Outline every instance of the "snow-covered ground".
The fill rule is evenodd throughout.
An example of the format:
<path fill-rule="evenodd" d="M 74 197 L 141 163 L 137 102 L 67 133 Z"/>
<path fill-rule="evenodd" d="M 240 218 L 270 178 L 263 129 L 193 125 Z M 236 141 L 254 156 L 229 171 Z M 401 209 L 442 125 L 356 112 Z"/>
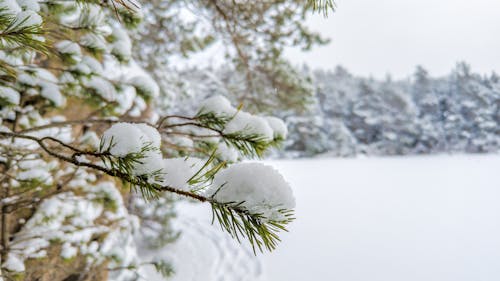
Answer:
<path fill-rule="evenodd" d="M 210 212 L 204 205 L 182 204 L 179 208 L 179 225 L 183 227 L 184 234 L 177 244 L 171 245 L 160 251 L 173 259 L 177 273 L 175 280 L 190 281 L 206 280 L 227 281 L 249 280 L 272 281 L 334 280 L 343 281 L 434 281 L 500 280 L 500 155 L 490 156 L 445 156 L 394 158 L 332 159 L 276 161 L 269 162 L 279 169 L 292 184 L 297 201 L 296 215 L 297 219 L 290 227 L 290 232 L 282 235 L 283 241 L 275 252 L 255 256 L 247 249 L 230 240 L 214 226 L 209 226 Z"/>

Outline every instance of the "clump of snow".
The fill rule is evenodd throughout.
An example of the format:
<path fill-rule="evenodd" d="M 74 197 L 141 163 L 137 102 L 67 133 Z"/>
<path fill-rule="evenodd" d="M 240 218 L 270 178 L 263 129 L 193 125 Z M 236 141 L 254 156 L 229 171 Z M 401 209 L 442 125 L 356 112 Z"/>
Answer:
<path fill-rule="evenodd" d="M 153 150 L 149 150 L 144 152 L 144 156 L 138 160 L 139 162 L 134 164 L 133 169 L 134 175 L 141 175 L 156 174 L 161 173 L 162 167 L 161 165 L 163 157 L 159 150 L 155 149 Z"/>
<path fill-rule="evenodd" d="M 50 72 L 44 69 L 36 69 L 31 73 L 22 73 L 18 75 L 18 82 L 24 85 L 34 87 L 41 87 L 40 95 L 50 101 L 56 106 L 63 106 L 65 103 L 65 98 L 60 92 L 58 84 L 58 79 Z"/>
<path fill-rule="evenodd" d="M 161 182 L 162 185 L 170 186 L 177 189 L 189 191 L 191 187 L 188 182 L 203 166 L 205 162 L 203 160 L 193 157 L 188 158 L 171 158 L 163 160 L 163 179 Z"/>
<path fill-rule="evenodd" d="M 107 25 L 106 20 L 106 16 L 103 10 L 99 5 L 92 3 L 86 3 L 86 5 L 76 5 L 72 7 L 76 10 L 74 12 L 66 15 L 63 14 L 59 20 L 60 23 L 75 28 L 84 27 L 88 25 L 88 19 L 92 19 L 92 23 L 95 28 L 96 33 L 102 33 L 104 29 L 109 29 L 109 25 Z"/>
<path fill-rule="evenodd" d="M 41 87 L 42 89 L 40 93 L 41 96 L 53 102 L 56 106 L 60 106 L 64 105 L 65 101 L 63 96 L 59 91 L 59 86 L 57 85 L 58 81 L 56 77 L 50 72 L 44 69 L 37 69 L 36 75 L 37 79 L 37 85 Z"/>
<path fill-rule="evenodd" d="M 200 113 L 207 113 L 212 112 L 218 115 L 228 116 L 232 116 L 237 113 L 237 109 L 232 106 L 229 100 L 224 97 L 220 95 L 216 95 L 209 98 L 203 101 L 200 107 Z"/>
<path fill-rule="evenodd" d="M 113 156 L 125 158 L 128 155 L 138 153 L 143 153 L 142 157 L 138 158 L 138 163 L 134 163 L 134 174 L 139 175 L 152 174 L 162 169 L 161 162 L 162 156 L 159 149 L 161 144 L 161 137 L 158 131 L 154 128 L 145 124 L 119 123 L 115 124 L 105 131 L 102 137 L 103 149 L 108 149 Z"/>
<path fill-rule="evenodd" d="M 22 73 L 17 76 L 17 81 L 22 84 L 30 86 L 36 86 L 37 84 L 37 80 L 34 76 L 27 73 Z"/>
<path fill-rule="evenodd" d="M 15 19 L 11 26 L 12 26 L 13 29 L 18 30 L 28 27 L 35 26 L 39 26 L 44 22 L 39 14 L 35 12 L 30 10 L 29 10 L 18 12 Z"/>
<path fill-rule="evenodd" d="M 102 75 L 104 74 L 104 70 L 101 63 L 96 59 L 94 57 L 88 56 L 84 56 L 82 59 L 81 63 L 89 68 L 89 73 L 95 74 Z"/>
<path fill-rule="evenodd" d="M 25 159 L 16 163 L 19 169 L 17 174 L 16 179 L 22 181 L 37 181 L 39 184 L 48 185 L 52 184 L 53 178 L 51 171 L 55 170 L 57 167 L 57 161 L 52 161 L 48 163 L 46 161 L 39 159 L 35 159 L 27 160 Z"/>
<path fill-rule="evenodd" d="M 114 101 L 116 98 L 116 90 L 113 84 L 107 80 L 99 76 L 91 76 L 93 77 L 87 79 L 83 79 L 83 84 L 86 88 L 91 89 L 98 95 L 102 97 L 104 99 L 108 101 Z"/>
<path fill-rule="evenodd" d="M 117 94 L 117 101 L 119 106 L 115 109 L 118 114 L 123 114 L 130 110 L 132 106 L 133 108 L 135 98 L 137 97 L 136 90 L 133 86 L 125 85 L 123 85 L 118 89 Z"/>
<path fill-rule="evenodd" d="M 132 52 L 131 47 L 132 49 L 132 43 L 126 31 L 122 27 L 115 26 L 113 29 L 112 36 L 111 53 L 116 56 L 120 60 L 124 60 L 126 61 L 130 59 Z"/>
<path fill-rule="evenodd" d="M 159 88 L 155 81 L 148 75 L 144 74 L 145 75 L 135 76 L 129 80 L 129 83 L 137 89 L 137 93 L 144 96 L 152 98 L 154 98 L 158 97 L 159 93 Z"/>
<path fill-rule="evenodd" d="M 259 163 L 239 163 L 233 165 L 217 174 L 210 188 L 208 189 L 207 194 L 219 202 L 233 202 L 238 203 L 242 202 L 241 206 L 247 209 L 251 214 L 261 214 L 265 219 L 278 221 L 284 218 L 280 210 L 292 210 L 295 206 L 295 200 L 291 188 L 280 173 L 272 167 Z"/>
<path fill-rule="evenodd" d="M 9 104 L 14 105 L 18 105 L 20 101 L 20 93 L 15 90 L 14 89 L 1 86 L 0 87 L 0 100 L 4 100 L 5 101 Z"/>
<path fill-rule="evenodd" d="M 2 265 L 3 268 L 13 272 L 21 272 L 25 271 L 25 267 L 24 262 L 19 256 L 15 255 L 8 255 L 7 259 Z"/>
<path fill-rule="evenodd" d="M 52 182 L 52 177 L 50 173 L 43 167 L 39 167 L 41 168 L 37 168 L 24 171 L 18 173 L 17 178 L 18 179 L 22 181 L 37 180 L 45 184 L 51 184 Z"/>
<path fill-rule="evenodd" d="M 61 257 L 62 257 L 65 259 L 69 259 L 75 256 L 76 256 L 78 249 L 70 244 L 70 243 L 67 242 L 62 245 L 61 253 Z"/>
<path fill-rule="evenodd" d="M 234 148 L 228 145 L 224 142 L 222 142 L 218 145 L 216 153 L 217 157 L 223 161 L 230 162 L 230 163 L 235 162 L 237 162 L 239 155 L 238 151 Z"/>
<path fill-rule="evenodd" d="M 82 55 L 80 47 L 78 44 L 69 40 L 64 40 L 56 43 L 54 46 L 60 53 L 70 56 L 74 61 L 78 62 L 81 58 Z"/>
<path fill-rule="evenodd" d="M 286 125 L 283 120 L 280 119 L 276 117 L 271 116 L 268 116 L 264 117 L 270 126 L 273 131 L 274 137 L 275 138 L 286 139 L 288 132 L 287 126 Z"/>
<path fill-rule="evenodd" d="M 287 132 L 287 128 L 283 121 L 275 117 L 263 117 L 251 114 L 233 107 L 227 99 L 220 95 L 216 95 L 209 98 L 202 102 L 199 113 L 203 114 L 211 112 L 218 116 L 231 118 L 225 126 L 224 133 L 228 134 L 241 132 L 247 134 L 256 135 L 269 142 L 276 138 L 286 138 Z"/>
<path fill-rule="evenodd" d="M 49 82 L 41 81 L 39 84 L 41 87 L 40 95 L 42 96 L 53 103 L 54 105 L 59 107 L 64 105 L 66 101 L 64 97 L 61 93 L 57 84 Z"/>
<path fill-rule="evenodd" d="M 16 163 L 19 168 L 24 170 L 28 170 L 33 169 L 39 167 L 47 167 L 48 165 L 49 164 L 45 161 L 41 159 L 34 159 L 30 160 L 25 160 L 19 161 Z"/>
<path fill-rule="evenodd" d="M 266 141 L 272 141 L 273 139 L 274 133 L 268 122 L 263 117 L 255 116 L 243 111 L 239 111 L 226 125 L 224 132 L 228 134 L 240 132 L 243 132 L 247 134 L 253 134 L 257 135 L 261 137 Z"/>
<path fill-rule="evenodd" d="M 0 1 L 0 8 L 2 8 L 6 10 L 6 13 L 11 14 L 15 14 L 21 12 L 21 8 L 18 3 L 14 0 L 4 0 Z"/>
<path fill-rule="evenodd" d="M 140 129 L 146 136 L 153 146 L 159 148 L 161 145 L 161 136 L 157 129 L 153 127 L 143 123 L 137 123 L 139 124 L 134 124 L 135 127 Z"/>
<path fill-rule="evenodd" d="M 37 0 L 17 0 L 18 5 L 23 9 L 26 10 L 30 10 L 35 12 L 39 12 L 40 10 L 40 6 Z"/>
<path fill-rule="evenodd" d="M 97 50 L 102 51 L 106 50 L 107 47 L 106 42 L 103 36 L 99 34 L 90 33 L 83 35 L 80 39 L 80 44 L 83 46 L 93 50 Z"/>
<path fill-rule="evenodd" d="M 123 122 L 121 123 L 116 123 L 103 133 L 102 139 L 105 149 L 110 147 L 110 153 L 117 157 L 124 157 L 132 153 L 139 153 L 144 147 L 149 145 L 158 146 L 161 141 L 161 138 L 157 130 L 151 127 L 151 129 L 145 128 L 146 124 L 136 124 Z"/>

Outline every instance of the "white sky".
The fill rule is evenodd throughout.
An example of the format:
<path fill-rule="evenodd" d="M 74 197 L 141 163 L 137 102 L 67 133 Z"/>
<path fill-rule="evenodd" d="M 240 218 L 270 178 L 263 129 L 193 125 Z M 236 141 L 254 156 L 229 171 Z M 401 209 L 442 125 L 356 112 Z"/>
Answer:
<path fill-rule="evenodd" d="M 351 73 L 362 75 L 372 75 L 380 78 L 389 73 L 394 77 L 405 77 L 413 73 L 416 65 L 421 64 L 433 75 L 442 75 L 448 73 L 454 66 L 456 62 L 462 60 L 468 62 L 476 72 L 489 73 L 493 70 L 500 71 L 500 0 L 336 0 L 338 10 L 325 19 L 320 15 L 313 15 L 309 21 L 312 29 L 319 31 L 333 40 L 329 46 L 314 49 L 307 53 L 302 53 L 298 50 L 288 50 L 287 55 L 295 63 L 305 62 L 314 67 L 332 68 L 339 64 L 346 66 Z"/>

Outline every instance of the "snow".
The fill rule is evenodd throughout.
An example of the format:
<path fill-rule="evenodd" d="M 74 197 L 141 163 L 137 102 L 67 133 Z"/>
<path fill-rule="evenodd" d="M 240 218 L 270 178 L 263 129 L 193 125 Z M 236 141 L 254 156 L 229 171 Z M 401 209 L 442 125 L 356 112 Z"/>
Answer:
<path fill-rule="evenodd" d="M 284 219 L 282 215 L 279 211 L 283 209 L 290 210 L 295 207 L 295 201 L 290 186 L 279 172 L 270 166 L 259 163 L 240 163 L 229 166 L 230 167 L 219 172 L 215 177 L 211 187 L 207 193 L 219 202 L 233 202 L 238 203 L 243 202 L 241 205 L 254 214 L 261 214 L 266 219 L 278 221 Z"/>
<path fill-rule="evenodd" d="M 75 58 L 80 58 L 82 54 L 80 48 L 78 44 L 69 40 L 64 40 L 56 43 L 54 46 L 60 53 L 70 55 Z"/>
<path fill-rule="evenodd" d="M 232 106 L 228 99 L 220 95 L 215 95 L 203 101 L 200 107 L 200 113 L 205 113 L 212 112 L 218 115 L 227 116 L 232 116 L 237 113 L 237 109 L 233 107 Z"/>
<path fill-rule="evenodd" d="M 25 271 L 24 260 L 31 258 L 41 258 L 47 255 L 46 248 L 53 243 L 62 243 L 60 255 L 67 260 L 79 253 L 86 255 L 88 264 L 101 263 L 105 259 L 110 259 L 109 265 L 111 268 L 118 267 L 129 267 L 137 262 L 136 249 L 133 240 L 133 234 L 137 227 L 137 218 L 128 214 L 120 193 L 112 182 L 101 182 L 94 186 L 86 184 L 76 192 L 70 191 L 58 194 L 44 200 L 18 233 L 13 237 L 4 267 L 15 272 Z M 134 273 L 129 270 L 124 270 L 117 273 L 111 274 L 110 280 L 130 280 L 126 277 Z M 94 237 L 103 237 L 97 241 L 94 241 Z M 84 172 L 81 176 L 86 176 Z"/>
<path fill-rule="evenodd" d="M 239 157 L 239 151 L 234 148 L 228 145 L 224 142 L 222 142 L 218 145 L 216 153 L 217 157 L 223 161 L 230 162 L 230 163 L 234 162 L 238 162 L 237 161 Z"/>
<path fill-rule="evenodd" d="M 162 168 L 161 164 L 163 159 L 160 151 L 155 149 L 156 150 L 151 150 L 145 151 L 143 158 L 139 159 L 139 163 L 134 164 L 134 169 L 133 173 L 136 175 L 151 175 L 157 173 L 161 173 Z M 151 181 L 154 179 L 150 179 Z"/>
<path fill-rule="evenodd" d="M 251 114 L 247 112 L 234 108 L 231 104 L 228 99 L 220 95 L 216 95 L 206 99 L 202 102 L 199 110 L 201 114 L 211 112 L 218 116 L 225 117 L 232 117 L 226 125 L 224 131 L 225 134 L 239 133 L 243 132 L 247 134 L 260 136 L 265 141 L 271 141 L 276 137 L 282 137 L 287 135 L 287 128 L 283 121 L 275 117 L 263 117 Z"/>
<path fill-rule="evenodd" d="M 179 204 L 176 226 L 184 232 L 179 241 L 147 254 L 170 258 L 177 273 L 172 280 L 197 280 L 195 276 L 204 276 L 206 281 L 225 280 L 272 281 L 332 280 L 353 281 L 377 280 L 392 281 L 441 281 L 445 280 L 462 281 L 478 280 L 495 281 L 500 279 L 500 207 L 498 203 L 500 192 L 498 188 L 500 155 L 480 156 L 443 156 L 378 158 L 334 159 L 309 159 L 266 162 L 277 168 L 292 184 L 297 201 L 296 220 L 289 225 L 289 232 L 279 234 L 282 241 L 274 252 L 247 256 L 248 246 L 237 242 L 220 231 L 219 227 L 210 225 L 211 218 L 210 207 L 204 204 Z M 152 268 L 145 276 L 148 281 L 162 281 Z M 197 263 L 185 263 L 195 258 Z"/>
<path fill-rule="evenodd" d="M 288 132 L 286 124 L 280 119 L 276 117 L 270 116 L 266 116 L 265 119 L 266 120 L 273 131 L 274 138 L 277 138 L 286 139 Z"/>
<path fill-rule="evenodd" d="M 153 127 L 143 123 L 138 123 L 140 124 L 134 124 L 135 127 L 140 129 L 142 132 L 144 134 L 154 147 L 160 147 L 161 145 L 161 136 L 157 129 Z"/>
<path fill-rule="evenodd" d="M 163 160 L 163 178 L 162 185 L 170 186 L 177 189 L 184 190 L 189 190 L 193 188 L 188 184 L 189 179 L 190 179 L 202 168 L 206 161 L 193 157 L 185 158 L 179 157 L 181 158 L 171 158 Z"/>
<path fill-rule="evenodd" d="M 134 101 L 137 95 L 136 90 L 133 86 L 124 85 L 119 88 L 118 87 L 117 97 L 117 101 L 119 105 L 116 109 L 115 109 L 118 114 L 125 114 L 134 105 Z"/>
<path fill-rule="evenodd" d="M 17 0 L 17 2 L 21 8 L 22 8 L 26 10 L 31 10 L 35 12 L 39 12 L 40 10 L 40 6 L 37 0 Z"/>
<path fill-rule="evenodd" d="M 40 95 L 52 102 L 55 106 L 61 107 L 61 106 L 65 105 L 65 101 L 66 102 L 64 97 L 61 93 L 57 84 L 52 83 L 50 82 L 40 81 L 40 83 L 39 84 L 41 88 Z"/>
<path fill-rule="evenodd" d="M 24 262 L 16 255 L 9 255 L 6 261 L 2 264 L 3 268 L 4 268 L 10 271 L 16 272 L 20 272 L 25 271 L 25 269 Z"/>
<path fill-rule="evenodd" d="M 272 141 L 274 137 L 274 133 L 268 122 L 264 118 L 247 113 L 248 112 L 239 111 L 225 126 L 224 133 L 228 134 L 240 132 L 245 132 L 245 134 L 258 135 L 266 141 Z"/>
<path fill-rule="evenodd" d="M 117 56 L 121 60 L 128 60 L 131 56 L 132 52 L 131 47 L 132 49 L 132 43 L 127 33 L 123 28 L 116 26 L 112 28 L 113 32 L 112 31 L 113 42 L 110 46 L 112 54 Z"/>
<path fill-rule="evenodd" d="M 17 179 L 24 181 L 37 179 L 38 180 L 42 183 L 47 184 L 51 184 L 52 182 L 52 177 L 50 173 L 44 168 L 46 167 L 39 167 L 41 168 L 36 168 L 21 172 L 18 173 Z"/>
<path fill-rule="evenodd" d="M 84 56 L 82 59 L 81 64 L 87 66 L 90 70 L 89 74 L 90 73 L 101 75 L 105 74 L 104 73 L 104 70 L 101 63 L 96 59 L 94 57 L 88 56 Z"/>
<path fill-rule="evenodd" d="M 30 10 L 26 10 L 26 11 L 19 12 L 16 16 L 14 23 L 11 25 L 17 30 L 19 30 L 26 27 L 35 26 L 41 25 L 43 21 L 40 15 L 35 12 Z"/>
<path fill-rule="evenodd" d="M 20 100 L 20 93 L 15 90 L 14 89 L 1 86 L 0 87 L 0 100 L 5 100 L 8 104 L 17 105 L 19 104 Z"/>
<path fill-rule="evenodd" d="M 110 153 L 114 156 L 122 158 L 130 154 L 144 152 L 143 158 L 137 159 L 138 163 L 133 164 L 133 171 L 135 175 L 141 175 L 152 174 L 162 169 L 161 163 L 162 157 L 161 153 L 159 149 L 161 142 L 161 137 L 158 131 L 154 128 L 145 124 L 117 123 L 104 132 L 102 137 L 103 149 L 105 150 L 109 148 Z M 143 151 L 146 147 L 150 147 L 148 150 Z"/>
<path fill-rule="evenodd" d="M 149 249 L 145 247 L 140 247 L 139 255 L 143 260 L 158 259 L 165 260 L 172 263 L 175 273 L 168 281 L 220 281 L 224 280 L 231 281 L 261 281 L 259 277 L 262 273 L 262 265 L 257 262 L 252 250 L 231 239 L 217 227 L 210 225 L 211 215 L 209 207 L 205 205 L 180 202 L 177 206 L 179 217 L 173 222 L 175 228 L 183 231 L 180 237 L 176 242 L 157 249 Z M 141 281 L 164 281 L 160 274 L 152 267 L 145 267 Z"/>
<path fill-rule="evenodd" d="M 296 220 L 289 227 L 290 232 L 281 236 L 283 241 L 274 253 L 262 255 L 261 262 L 265 265 L 266 281 L 297 280 L 334 280 L 437 281 L 500 280 L 500 207 L 498 203 L 500 192 L 498 188 L 500 156 L 444 156 L 402 158 L 332 159 L 289 161 L 277 161 L 273 163 L 293 185 L 297 199 Z M 289 265 L 297 260 L 301 260 L 300 266 L 294 268 Z"/>
<path fill-rule="evenodd" d="M 78 249 L 75 247 L 71 246 L 71 244 L 67 242 L 62 245 L 61 253 L 61 257 L 62 257 L 65 259 L 69 259 L 75 256 L 76 256 Z"/>
<path fill-rule="evenodd" d="M 123 122 L 114 124 L 104 132 L 102 139 L 104 146 L 104 150 L 110 147 L 110 153 L 117 157 L 124 157 L 132 153 L 139 153 L 145 146 L 150 145 L 154 146 L 159 142 L 155 138 L 159 133 L 154 134 L 149 131 L 146 135 L 144 127 L 138 124 L 126 123 Z M 149 139 L 151 135 L 154 139 Z"/>
<path fill-rule="evenodd" d="M 0 2 L 0 7 L 6 9 L 6 11 L 5 12 L 10 14 L 17 13 L 21 11 L 21 8 L 15 0 L 3 0 L 1 1 Z"/>
<path fill-rule="evenodd" d="M 132 85 L 137 89 L 137 92 L 145 96 L 153 98 L 157 98 L 159 95 L 159 88 L 155 81 L 148 75 L 144 73 L 143 75 L 139 76 L 135 76 L 130 79 L 129 82 Z"/>
<path fill-rule="evenodd" d="M 36 80 L 33 76 L 26 73 L 22 73 L 18 75 L 17 79 L 19 83 L 31 86 L 35 86 L 36 84 Z"/>
<path fill-rule="evenodd" d="M 86 88 L 93 89 L 97 95 L 101 96 L 104 99 L 108 101 L 114 101 L 116 98 L 116 90 L 113 84 L 107 80 L 101 77 L 97 76 L 92 76 L 92 77 L 82 80 L 83 84 Z M 89 65 L 84 65 L 87 66 Z"/>
<path fill-rule="evenodd" d="M 103 36 L 99 34 L 88 33 L 80 37 L 80 43 L 81 45 L 94 50 L 98 50 L 102 51 L 106 50 L 107 47 L 106 42 Z"/>
<path fill-rule="evenodd" d="M 34 69 L 32 73 L 23 73 L 19 74 L 18 78 L 18 82 L 24 85 L 34 87 L 38 86 L 41 88 L 40 95 L 53 103 L 54 105 L 59 107 L 65 105 L 65 100 L 64 96 L 60 92 L 58 84 L 58 79 L 50 72 L 44 69 Z"/>

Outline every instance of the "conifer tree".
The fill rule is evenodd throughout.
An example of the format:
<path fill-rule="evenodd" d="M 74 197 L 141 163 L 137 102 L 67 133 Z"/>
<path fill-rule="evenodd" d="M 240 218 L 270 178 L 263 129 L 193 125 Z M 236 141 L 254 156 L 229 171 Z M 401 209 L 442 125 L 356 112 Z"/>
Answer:
<path fill-rule="evenodd" d="M 333 8 L 333 1 L 306 1 L 301 0 L 283 1 L 226 1 L 214 0 L 192 1 L 169 1 L 156 0 L 145 3 L 144 9 L 148 15 L 134 35 L 138 42 L 134 53 L 139 63 L 149 71 L 159 83 L 162 96 L 172 96 L 172 83 L 180 83 L 188 77 L 188 73 L 175 79 L 176 63 L 185 58 L 212 48 L 222 49 L 225 55 L 221 64 L 221 83 L 225 88 L 229 98 L 237 104 L 242 103 L 247 104 L 247 110 L 254 112 L 277 112 L 281 110 L 300 112 L 307 110 L 307 104 L 312 102 L 313 90 L 310 77 L 294 67 L 285 59 L 283 54 L 285 47 L 296 47 L 307 51 L 316 45 L 326 44 L 328 40 L 308 28 L 305 22 L 310 10 L 325 12 Z"/>
<path fill-rule="evenodd" d="M 268 148 L 277 146 L 287 137 L 286 125 L 277 118 L 252 114 L 241 107 L 233 107 L 225 97 L 212 96 L 198 107 L 197 113 L 189 116 L 160 113 L 154 109 L 160 90 L 146 67 L 142 69 L 133 58 L 141 56 L 132 49 L 139 44 L 128 35 L 152 14 L 131 0 L 96 1 L 92 0 L 66 1 L 0 0 L 0 199 L 1 217 L 0 280 L 37 280 L 49 277 L 54 280 L 135 280 L 139 278 L 138 271 L 142 266 L 152 266 L 166 276 L 172 273 L 172 267 L 164 260 L 140 260 L 136 253 L 135 234 L 147 228 L 143 221 L 150 218 L 168 227 L 169 208 L 166 212 L 149 212 L 169 203 L 173 196 L 202 202 L 212 207 L 213 220 L 234 238 L 247 240 L 255 251 L 273 250 L 279 240 L 278 234 L 293 220 L 294 199 L 289 186 L 279 173 L 270 167 L 259 164 L 236 163 L 243 159 L 261 157 Z M 233 8 L 245 10 L 247 16 L 258 16 L 258 12 L 247 9 L 239 2 L 200 1 L 195 4 L 205 8 L 231 17 L 231 21 L 224 21 L 228 31 L 243 22 L 231 12 Z M 332 6 L 329 1 L 289 2 L 296 9 L 324 11 Z M 153 246 L 168 242 L 176 233 L 162 229 L 158 236 L 150 237 Z M 186 51 L 185 30 L 181 30 L 172 50 Z M 306 45 L 319 39 L 314 36 L 301 43 Z M 267 54 L 260 54 L 259 60 L 274 59 Z M 285 5 L 280 0 L 268 5 Z M 203 38 L 201 44 L 210 42 L 210 38 Z M 255 175 L 260 175 L 261 181 L 255 181 Z M 161 43 L 150 42 L 152 48 Z M 249 1 L 252 8 L 260 6 Z M 251 42 L 245 42 L 244 47 L 249 48 Z M 239 65 L 247 63 L 240 57 Z M 248 74 L 257 69 L 249 68 Z M 266 3 L 261 9 L 269 9 Z"/>

